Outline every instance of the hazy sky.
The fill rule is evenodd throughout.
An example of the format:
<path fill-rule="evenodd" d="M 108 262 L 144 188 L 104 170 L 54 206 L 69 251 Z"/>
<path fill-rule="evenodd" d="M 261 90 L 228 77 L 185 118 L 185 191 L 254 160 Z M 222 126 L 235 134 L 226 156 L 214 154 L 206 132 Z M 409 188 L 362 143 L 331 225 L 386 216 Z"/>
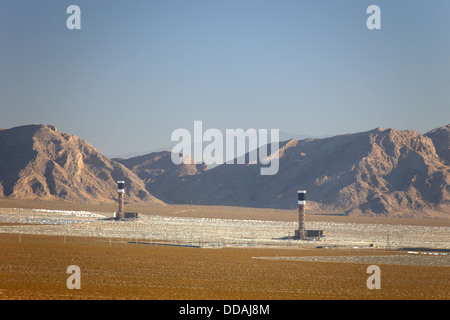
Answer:
<path fill-rule="evenodd" d="M 146 151 L 170 144 L 171 133 L 178 128 L 185 128 L 193 132 L 193 120 L 202 120 L 204 128 L 233 129 L 264 128 L 317 136 L 366 131 L 378 127 L 416 130 L 421 133 L 450 123 L 450 0 L 417 1 L 311 0 L 165 0 L 149 1 L 78 0 L 64 1 L 0 0 L 0 127 L 5 128 L 34 123 L 53 124 L 60 131 L 77 135 L 91 143 L 107 156 Z M 73 4 L 81 7 L 81 30 L 70 30 L 66 28 L 67 7 Z M 370 30 L 366 27 L 367 7 L 373 4 L 381 8 L 381 30 Z"/>

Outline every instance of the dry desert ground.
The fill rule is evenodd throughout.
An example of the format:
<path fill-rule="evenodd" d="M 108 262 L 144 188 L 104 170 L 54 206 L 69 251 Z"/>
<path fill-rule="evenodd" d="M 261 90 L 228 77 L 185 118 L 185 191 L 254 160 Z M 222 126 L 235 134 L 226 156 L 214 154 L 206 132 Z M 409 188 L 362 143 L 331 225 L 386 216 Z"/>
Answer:
<path fill-rule="evenodd" d="M 187 206 L 127 207 L 127 211 L 140 212 L 139 219 L 131 221 L 111 221 L 115 205 L 83 205 L 1 200 L 0 205 L 0 299 L 53 299 L 86 299 L 207 300 L 226 299 L 237 300 L 362 299 L 421 299 L 448 300 L 450 296 L 450 224 L 448 219 L 409 219 L 349 217 L 338 214 L 307 213 L 307 228 L 327 230 L 324 239 L 305 241 L 292 240 L 292 236 L 297 224 L 296 211 L 229 207 Z M 366 269 L 371 265 L 378 265 L 381 271 L 381 289 L 369 289 L 366 284 L 369 276 Z M 70 290 L 67 286 L 67 267 L 76 264 L 80 269 L 81 288 Z"/>

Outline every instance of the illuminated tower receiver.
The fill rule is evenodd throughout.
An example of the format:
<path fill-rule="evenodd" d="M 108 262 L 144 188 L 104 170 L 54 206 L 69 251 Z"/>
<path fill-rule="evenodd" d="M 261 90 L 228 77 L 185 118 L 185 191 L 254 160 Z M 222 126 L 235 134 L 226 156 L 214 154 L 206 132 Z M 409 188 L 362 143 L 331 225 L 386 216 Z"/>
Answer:
<path fill-rule="evenodd" d="M 297 231 L 296 229 L 296 238 L 299 239 L 306 239 L 305 218 L 306 195 L 306 190 L 298 190 L 298 202 L 299 222 L 299 227 Z"/>
<path fill-rule="evenodd" d="M 125 190 L 124 187 L 124 181 L 117 181 L 118 185 L 118 207 L 117 218 L 120 219 L 124 219 L 125 215 L 124 216 L 123 205 L 123 195 Z"/>

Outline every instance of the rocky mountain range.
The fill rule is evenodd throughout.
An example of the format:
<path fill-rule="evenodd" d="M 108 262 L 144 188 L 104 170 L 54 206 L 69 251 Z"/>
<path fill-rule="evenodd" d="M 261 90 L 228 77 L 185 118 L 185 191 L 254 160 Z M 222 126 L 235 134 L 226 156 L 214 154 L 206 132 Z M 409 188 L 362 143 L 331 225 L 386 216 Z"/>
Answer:
<path fill-rule="evenodd" d="M 153 195 L 170 203 L 175 201 L 170 199 L 185 198 L 183 188 L 179 189 L 179 186 L 184 185 L 186 178 L 196 176 L 208 170 L 208 167 L 204 164 L 197 164 L 192 158 L 186 157 L 189 161 L 176 166 L 172 161 L 171 156 L 171 152 L 166 151 L 154 152 L 146 155 L 133 157 L 128 159 L 112 159 L 115 161 L 122 164 L 133 172 L 144 181 L 148 191 Z M 187 199 L 185 203 L 189 203 L 192 199 Z"/>
<path fill-rule="evenodd" d="M 117 180 L 124 180 L 128 187 L 126 191 L 127 200 L 131 202 L 146 202 L 154 204 L 163 204 L 163 202 L 153 196 L 146 190 L 145 183 L 133 172 L 119 163 L 110 160 L 97 151 L 93 146 L 76 136 L 58 132 L 54 126 L 42 125 L 28 125 L 0 131 L 0 197 L 19 199 L 64 200 L 75 202 L 113 202 L 117 197 Z"/>
<path fill-rule="evenodd" d="M 116 180 L 126 180 L 128 201 L 156 204 L 171 203 L 245 206 L 252 207 L 295 208 L 297 189 L 307 189 L 308 210 L 338 211 L 353 214 L 411 216 L 442 215 L 450 217 L 450 125 L 435 129 L 423 135 L 414 131 L 377 128 L 366 132 L 341 135 L 320 139 L 287 140 L 281 143 L 278 151 L 279 161 L 279 172 L 272 176 L 259 175 L 261 164 L 225 164 L 209 169 L 203 164 L 190 163 L 178 165 L 172 164 L 170 151 L 157 152 L 128 159 L 108 159 L 88 143 L 75 136 L 61 133 L 51 126 L 41 125 L 30 125 L 0 131 L 0 197 L 50 200 L 55 199 L 89 202 L 114 201 L 117 191 Z"/>

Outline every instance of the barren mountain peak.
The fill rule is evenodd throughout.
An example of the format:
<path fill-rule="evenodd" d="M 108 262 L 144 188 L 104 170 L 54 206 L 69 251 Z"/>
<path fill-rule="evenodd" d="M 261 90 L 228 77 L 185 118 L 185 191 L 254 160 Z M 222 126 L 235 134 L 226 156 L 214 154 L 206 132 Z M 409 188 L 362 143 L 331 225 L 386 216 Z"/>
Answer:
<path fill-rule="evenodd" d="M 163 203 L 148 193 L 143 182 L 132 172 L 120 164 L 111 161 L 105 157 L 91 145 L 78 137 L 58 132 L 53 125 L 28 125 L 5 130 L 0 133 L 0 196 L 5 196 L 13 198 L 52 200 L 60 199 L 79 202 L 113 202 L 117 194 L 116 180 L 125 180 L 127 184 L 127 201 L 144 201 L 161 204 Z"/>
<path fill-rule="evenodd" d="M 450 124 L 442 127 L 436 128 L 424 135 L 431 139 L 433 143 L 437 153 L 444 163 L 450 164 Z"/>
<path fill-rule="evenodd" d="M 438 157 L 431 140 L 415 131 L 377 128 L 366 132 L 347 134 L 321 139 L 290 140 L 281 143 L 278 152 L 280 161 L 278 174 L 271 176 L 259 176 L 258 165 L 242 166 L 223 165 L 195 176 L 188 176 L 171 183 L 172 187 L 161 193 L 160 198 L 169 200 L 175 189 L 177 203 L 224 204 L 242 206 L 273 207 L 292 208 L 296 206 L 295 193 L 299 188 L 307 190 L 311 208 L 342 211 L 353 214 L 387 214 L 400 216 L 433 214 L 432 212 L 444 213 L 448 209 L 450 201 L 448 187 L 450 182 L 449 169 Z M 151 188 L 158 189 L 160 182 L 154 181 Z"/>
<path fill-rule="evenodd" d="M 289 208 L 296 208 L 296 190 L 307 189 L 309 208 L 315 210 L 335 210 L 352 214 L 377 214 L 401 216 L 443 214 L 448 216 L 450 205 L 450 125 L 434 129 L 424 135 L 415 131 L 377 128 L 365 132 L 344 134 L 320 139 L 289 140 L 279 143 L 279 149 L 270 152 L 279 156 L 279 172 L 272 176 L 260 176 L 260 164 L 232 165 L 224 164 L 208 170 L 205 164 L 196 164 L 193 160 L 176 166 L 172 161 L 170 151 L 157 152 L 126 159 L 108 159 L 87 142 L 75 136 L 59 132 L 52 125 L 28 125 L 0 131 L 0 197 L 43 199 L 60 199 L 74 201 L 114 201 L 117 194 L 116 180 L 126 180 L 127 201 L 140 201 L 162 204 L 154 197 L 173 203 L 195 203 L 202 204 Z"/>

